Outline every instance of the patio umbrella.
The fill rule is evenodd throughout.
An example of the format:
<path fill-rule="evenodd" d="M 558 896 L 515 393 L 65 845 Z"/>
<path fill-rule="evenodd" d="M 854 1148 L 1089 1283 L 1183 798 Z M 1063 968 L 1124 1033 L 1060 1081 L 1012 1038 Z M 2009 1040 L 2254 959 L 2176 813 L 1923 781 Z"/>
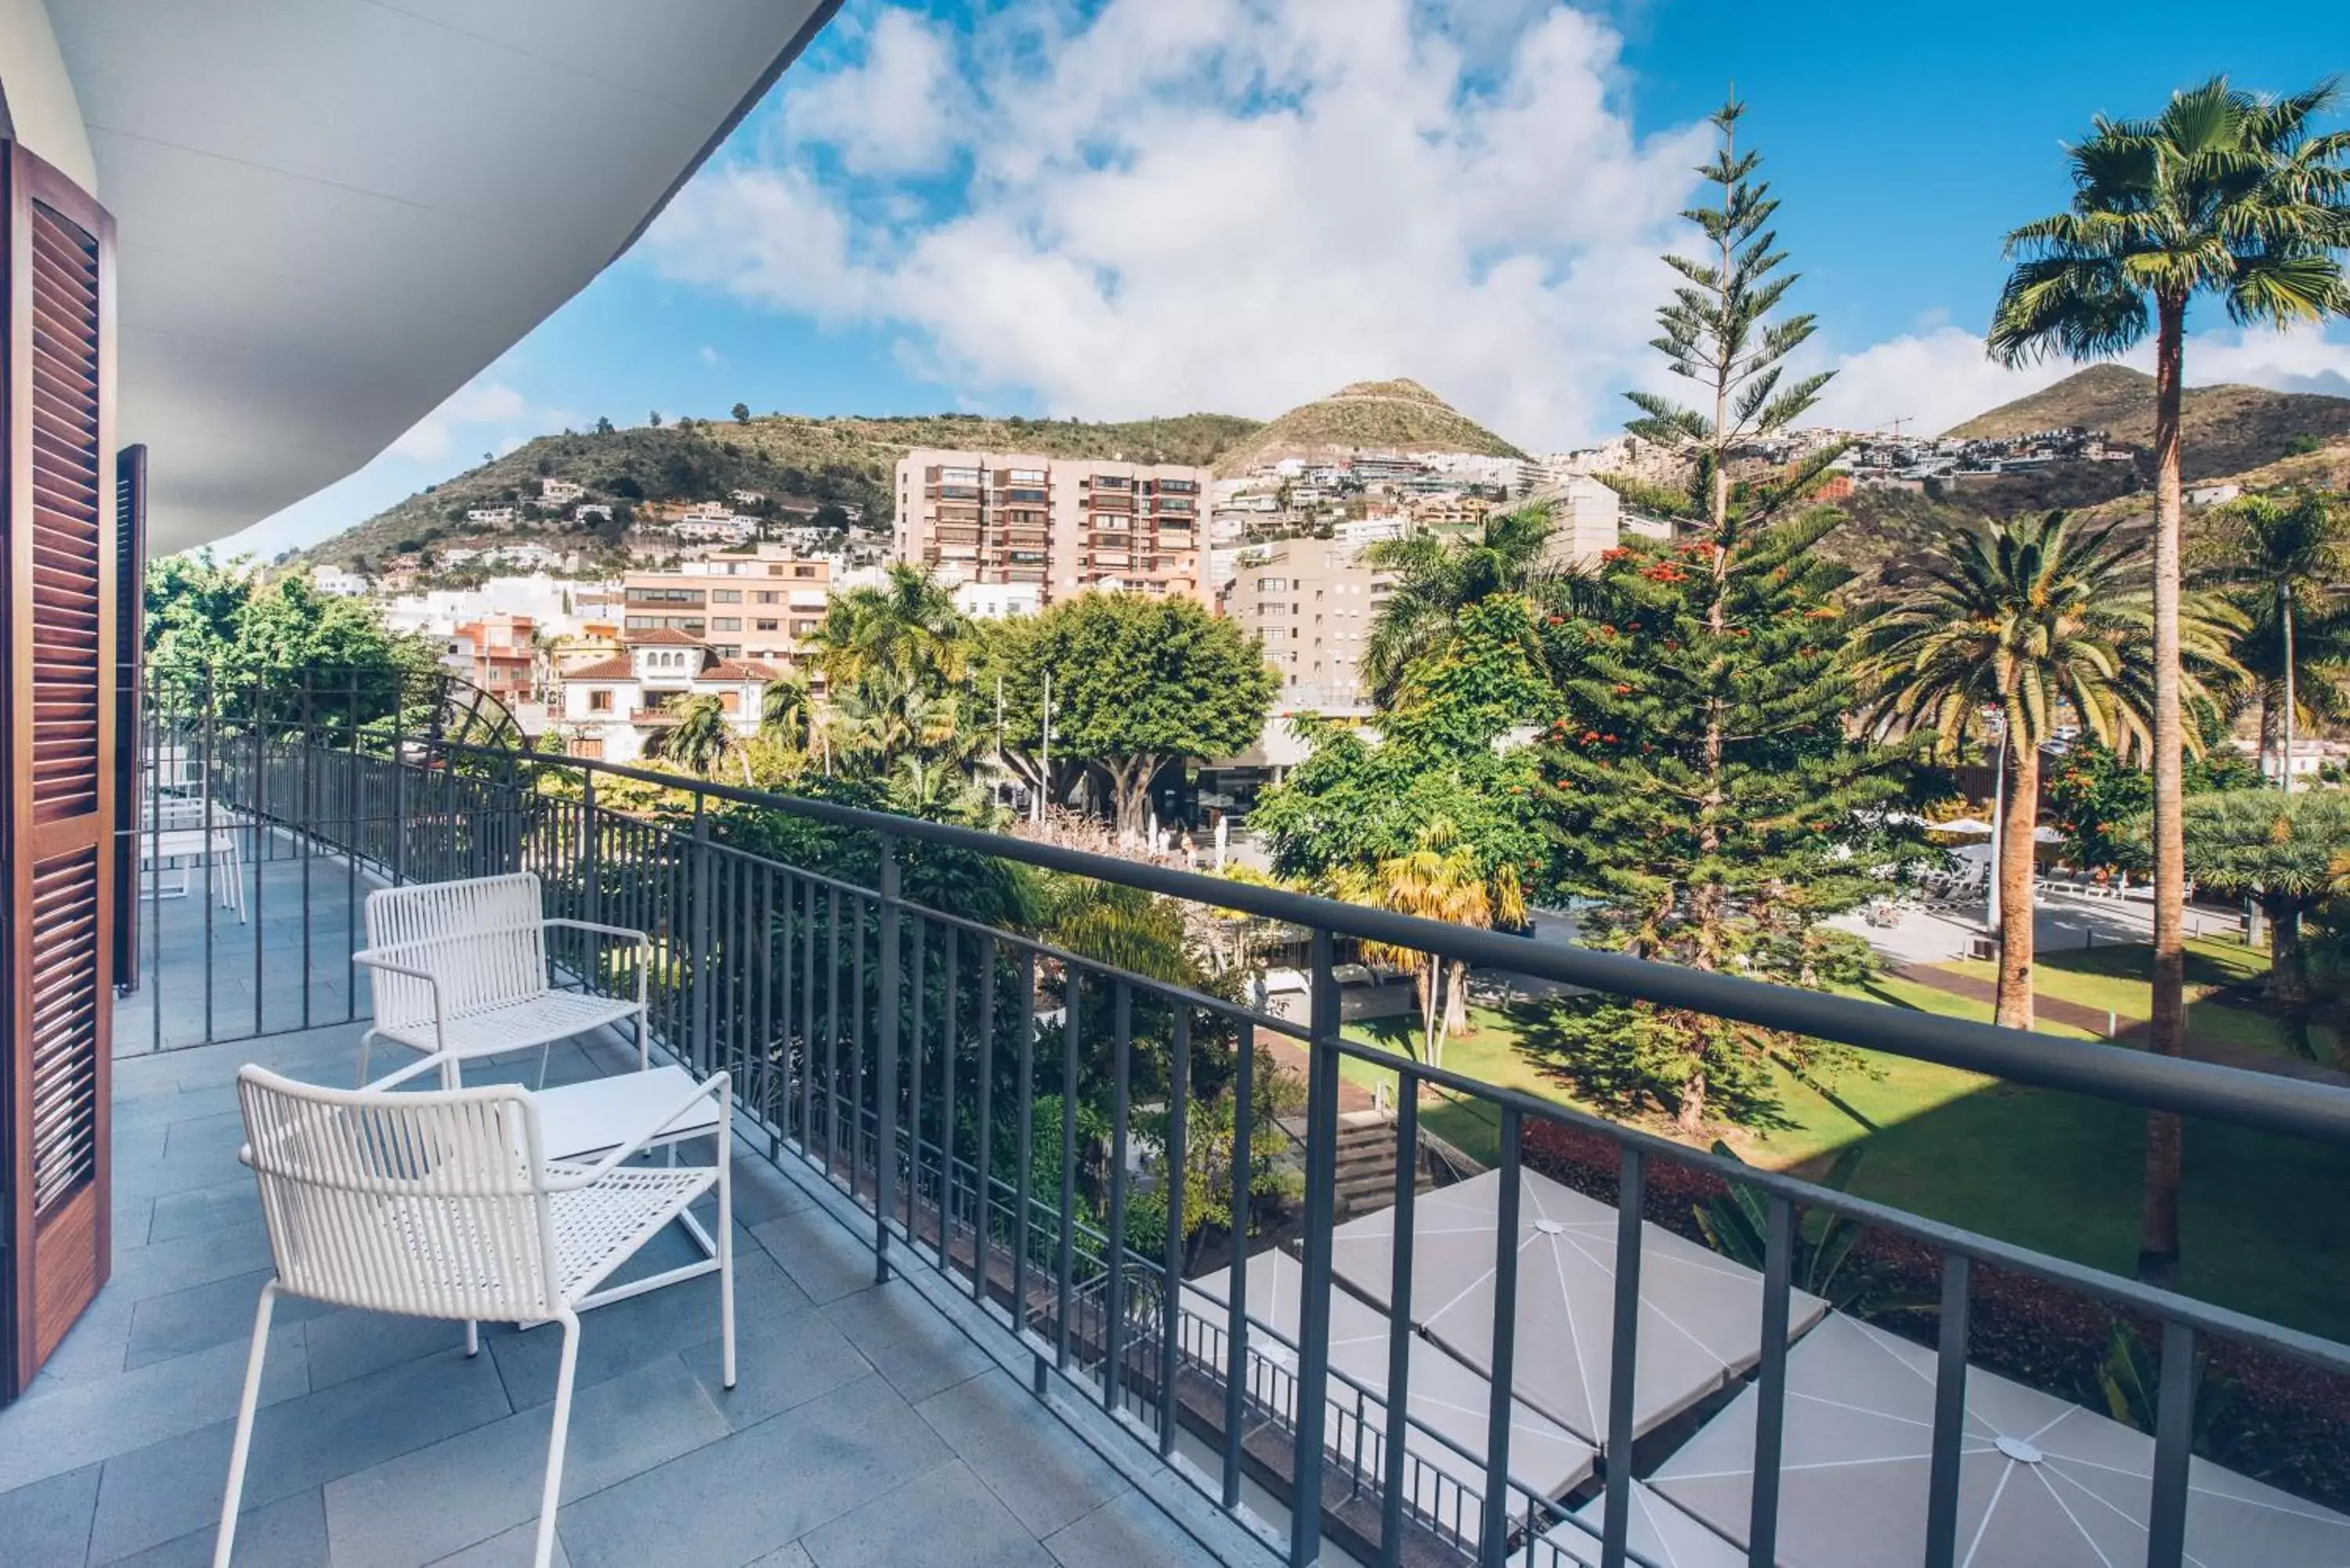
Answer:
<path fill-rule="evenodd" d="M 1746 1553 L 1637 1480 L 1630 1486 L 1632 1506 L 1626 1541 L 1630 1551 L 1657 1568 L 1749 1568 Z M 1598 1568 L 1601 1558 L 1599 1532 L 1607 1516 L 1604 1493 L 1575 1511 L 1573 1521 L 1561 1522 L 1544 1534 L 1543 1541 L 1556 1550 L 1544 1563 L 1544 1568 Z"/>
<path fill-rule="evenodd" d="M 1926 825 L 1929 832 L 1943 834 L 1977 836 L 1989 836 L 1996 831 L 1994 824 L 1969 817 L 1962 817 L 1943 822 Z"/>
<path fill-rule="evenodd" d="M 1407 1415 L 1417 1425 L 1407 1433 L 1407 1490 L 1423 1519 L 1473 1540 L 1480 1520 L 1492 1385 L 1485 1377 L 1440 1348 L 1415 1336 L 1409 1356 Z M 1326 1434 L 1332 1451 L 1359 1463 L 1374 1480 L 1382 1473 L 1389 1317 L 1334 1284 L 1331 1295 L 1330 1357 L 1329 1415 Z M 1246 1307 L 1252 1324 L 1274 1330 L 1286 1344 L 1251 1331 L 1251 1393 L 1295 1420 L 1295 1345 L 1300 1334 L 1304 1272 L 1288 1254 L 1270 1250 L 1249 1259 Z M 1515 1402 L 1510 1428 L 1510 1479 L 1544 1500 L 1560 1496 L 1592 1475 L 1596 1455 L 1591 1447 L 1523 1402 Z M 1222 1365 L 1230 1270 L 1186 1282 L 1184 1348 L 1214 1366 Z M 1510 1509 L 1513 1518 L 1525 1512 L 1522 1501 Z"/>
<path fill-rule="evenodd" d="M 1514 1346 L 1515 1394 L 1583 1438 L 1602 1442 L 1607 1423 L 1615 1284 L 1616 1210 L 1529 1169 L 1522 1173 Z M 1652 1224 L 1642 1225 L 1641 1306 L 1636 1348 L 1635 1431 L 1642 1434 L 1723 1386 L 1759 1359 L 1762 1281 L 1758 1273 Z M 1490 1372 L 1499 1172 L 1421 1195 L 1415 1204 L 1410 1315 L 1431 1337 L 1480 1372 Z M 1393 1210 L 1341 1225 L 1334 1233 L 1334 1269 L 1360 1293 L 1385 1306 L 1392 1275 Z M 1801 1333 L 1826 1309 L 1824 1302 L 1797 1291 L 1791 1298 L 1791 1329 Z"/>
<path fill-rule="evenodd" d="M 1870 1568 L 1923 1558 L 1936 1367 L 1935 1353 L 1840 1314 L 1832 1314 L 1789 1354 L 1778 1551 L 1782 1563 L 1810 1568 Z M 2085 1408 L 1980 1370 L 1969 1370 L 1961 1449 L 1957 1562 L 1978 1568 L 2106 1568 L 2145 1561 L 2153 1439 Z M 2186 1560 L 2199 1568 L 2342 1568 L 2350 1563 L 2350 1520 L 2198 1459 L 2190 1463 Z M 1654 1488 L 1732 1541 L 1743 1541 L 1751 1503 L 1755 1394 L 1748 1389 L 1653 1476 Z"/>

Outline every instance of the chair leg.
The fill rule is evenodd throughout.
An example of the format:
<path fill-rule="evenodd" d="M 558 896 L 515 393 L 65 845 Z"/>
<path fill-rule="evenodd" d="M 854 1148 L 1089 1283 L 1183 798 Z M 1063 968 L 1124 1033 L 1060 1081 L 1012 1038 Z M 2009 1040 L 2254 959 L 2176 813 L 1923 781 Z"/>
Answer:
<path fill-rule="evenodd" d="M 262 1286 L 257 1305 L 255 1327 L 234 1440 L 213 1559 L 213 1568 L 228 1568 L 232 1555 L 267 1341 L 278 1284 L 274 1278 Z"/>
<path fill-rule="evenodd" d="M 368 1072 L 375 1032 L 370 1029 L 363 1032 L 359 1044 L 358 1086 L 364 1088 L 368 1082 Z"/>
<path fill-rule="evenodd" d="M 736 1384 L 735 1323 L 733 1258 L 731 1187 L 731 1139 L 723 1121 L 718 1138 L 718 1202 L 716 1243 L 720 1279 L 723 1354 L 723 1387 L 732 1389 Z"/>
<path fill-rule="evenodd" d="M 465 1347 L 465 1355 L 470 1358 L 477 1356 L 480 1349 L 478 1324 L 474 1320 L 466 1320 L 464 1325 Z"/>
<path fill-rule="evenodd" d="M 556 1319 L 564 1333 L 556 1395 L 553 1407 L 550 1439 L 534 1560 L 535 1568 L 551 1568 L 562 1469 L 575 1377 L 579 1323 L 576 1314 L 567 1307 Z M 214 1568 L 226 1568 L 224 1562 Z"/>
<path fill-rule="evenodd" d="M 535 1088 L 544 1090 L 552 1042 L 542 1042 L 540 1049 L 541 1054 Z"/>

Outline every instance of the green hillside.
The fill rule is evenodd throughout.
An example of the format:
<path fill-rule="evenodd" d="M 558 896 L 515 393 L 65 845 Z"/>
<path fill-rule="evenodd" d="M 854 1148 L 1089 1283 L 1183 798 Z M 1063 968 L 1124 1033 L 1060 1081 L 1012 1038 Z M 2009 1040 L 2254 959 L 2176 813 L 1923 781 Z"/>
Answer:
<path fill-rule="evenodd" d="M 853 509 L 875 527 L 892 521 L 891 474 L 895 462 L 910 450 L 926 446 L 1210 465 L 1224 450 L 1260 429 L 1256 421 L 1226 415 L 1196 414 L 1121 423 L 952 415 L 894 418 L 764 416 L 743 421 L 706 421 L 546 435 L 427 490 L 299 554 L 305 562 L 370 561 L 436 540 L 484 545 L 515 537 L 589 549 L 618 541 L 619 521 L 598 535 L 553 522 L 508 529 L 482 529 L 464 523 L 466 511 L 535 497 L 542 478 L 553 477 L 586 485 L 590 499 L 629 508 L 643 504 L 719 499 L 733 489 L 757 490 L 778 501 Z"/>
<path fill-rule="evenodd" d="M 2181 400 L 2181 468 L 2189 481 L 2240 473 L 2290 455 L 2297 438 L 2324 441 L 2350 436 L 2350 400 L 2308 393 L 2285 393 L 2235 383 L 2187 388 Z M 2115 440 L 2146 451 L 2153 443 L 2154 378 L 2121 365 L 2091 366 L 2042 390 L 1981 414 L 1947 432 L 1955 437 L 2007 438 L 2075 425 L 2107 431 Z"/>

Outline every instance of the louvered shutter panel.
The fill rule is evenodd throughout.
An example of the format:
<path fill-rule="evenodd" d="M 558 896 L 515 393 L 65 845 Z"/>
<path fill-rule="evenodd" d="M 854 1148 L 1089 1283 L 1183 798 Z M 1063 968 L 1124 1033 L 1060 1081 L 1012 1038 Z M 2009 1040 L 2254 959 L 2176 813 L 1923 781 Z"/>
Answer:
<path fill-rule="evenodd" d="M 107 1277 L 109 1267 L 109 1026 L 114 861 L 117 534 L 111 439 L 111 222 L 87 194 L 19 146 L 8 145 L 5 162 L 7 221 L 5 376 L 0 415 L 7 438 L 0 528 L 0 738 L 8 784 L 0 855 L 5 865 L 5 1009 L 7 1085 L 7 1392 L 20 1392 Z"/>
<path fill-rule="evenodd" d="M 140 845 L 135 825 L 140 820 L 142 766 L 143 588 L 145 555 L 146 447 L 140 443 L 124 448 L 116 457 L 115 551 L 116 605 L 114 737 L 115 828 L 111 845 L 114 861 L 113 981 L 119 991 L 135 991 L 139 973 L 137 861 Z"/>

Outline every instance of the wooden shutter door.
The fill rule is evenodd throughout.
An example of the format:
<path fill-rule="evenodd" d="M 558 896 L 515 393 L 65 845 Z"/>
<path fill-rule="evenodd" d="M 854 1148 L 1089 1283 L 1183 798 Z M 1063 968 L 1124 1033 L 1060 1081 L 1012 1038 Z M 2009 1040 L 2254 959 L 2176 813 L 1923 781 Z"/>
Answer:
<path fill-rule="evenodd" d="M 6 870 L 5 963 L 0 965 L 0 1026 L 6 1035 L 7 1360 L 3 1393 L 20 1393 L 109 1273 L 109 1091 L 115 646 L 118 562 L 112 452 L 112 240 L 110 218 L 84 192 L 20 146 L 5 144 L 6 224 L 5 380 L 0 382 L 0 425 L 6 436 L 0 524 L 0 738 L 7 785 L 0 851 Z"/>
<path fill-rule="evenodd" d="M 114 753 L 114 830 L 111 846 L 114 859 L 113 981 L 119 992 L 135 992 L 139 976 L 139 950 L 137 858 L 141 846 L 137 830 L 141 795 L 143 625 L 147 450 L 142 443 L 123 448 L 116 456 L 115 615 Z"/>

